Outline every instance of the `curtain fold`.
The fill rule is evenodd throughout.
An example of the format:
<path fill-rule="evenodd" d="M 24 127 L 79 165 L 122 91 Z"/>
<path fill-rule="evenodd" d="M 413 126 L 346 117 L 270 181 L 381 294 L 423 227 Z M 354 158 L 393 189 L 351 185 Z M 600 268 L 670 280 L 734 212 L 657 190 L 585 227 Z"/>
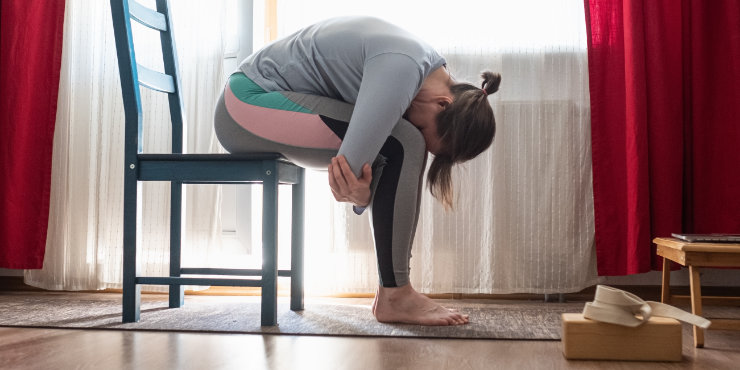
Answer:
<path fill-rule="evenodd" d="M 45 265 L 42 270 L 25 270 L 25 283 L 46 289 L 83 290 L 120 288 L 122 276 L 123 156 L 124 116 L 109 1 L 68 0 L 56 130 L 54 134 L 52 191 Z M 217 152 L 221 150 L 212 127 L 212 112 L 223 84 L 223 63 L 222 23 L 225 13 L 224 3 L 204 0 L 171 1 L 182 84 L 186 133 L 185 152 Z M 220 188 L 216 185 L 185 185 L 183 266 L 210 265 L 220 249 Z M 142 273 L 151 276 L 168 276 L 169 248 L 169 183 L 149 182 L 141 185 L 141 225 L 137 252 Z M 154 153 L 170 151 L 171 135 L 167 95 L 142 88 L 144 152 Z M 163 71 L 159 33 L 132 21 L 139 63 L 155 70 Z M 154 1 L 140 1 L 143 5 L 154 8 Z M 151 290 L 159 290 L 167 287 L 146 286 Z"/>
<path fill-rule="evenodd" d="M 62 30 L 64 22 L 65 0 L 3 0 L 0 4 L 0 97 L 0 163 L 4 173 L 0 182 L 0 193 L 2 197 L 0 223 L 0 268 L 27 269 L 40 269 L 43 264 L 48 216 L 51 176 L 51 158 L 62 49 Z"/>
<path fill-rule="evenodd" d="M 737 169 L 740 164 L 740 153 L 735 149 L 740 141 L 740 48 L 740 4 L 735 1 L 708 1 L 585 0 L 588 46 L 594 188 L 595 234 L 599 275 L 635 274 L 661 268 L 651 241 L 656 236 L 668 236 L 673 232 L 740 232 L 740 175 Z"/>
<path fill-rule="evenodd" d="M 684 0 L 683 9 L 689 21 L 688 28 L 684 33 L 684 60 L 688 60 L 687 73 L 690 94 L 687 98 L 685 116 L 690 125 L 689 137 L 690 145 L 686 150 L 691 162 L 686 175 L 691 187 L 687 190 L 685 231 L 703 233 L 716 232 L 740 234 L 740 153 L 738 146 L 740 142 L 740 65 L 740 2 L 731 0 L 714 1 Z"/>

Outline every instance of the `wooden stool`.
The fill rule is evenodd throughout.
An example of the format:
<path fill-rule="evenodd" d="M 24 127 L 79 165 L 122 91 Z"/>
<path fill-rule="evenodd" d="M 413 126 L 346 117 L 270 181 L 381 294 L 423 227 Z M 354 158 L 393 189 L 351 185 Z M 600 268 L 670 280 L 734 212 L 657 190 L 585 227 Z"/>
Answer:
<path fill-rule="evenodd" d="M 662 288 L 661 302 L 671 304 L 670 283 L 670 260 L 684 266 L 688 266 L 690 274 L 690 299 L 693 314 L 702 316 L 702 301 L 699 267 L 740 267 L 740 244 L 722 243 L 692 243 L 673 238 L 657 238 L 653 240 L 657 247 L 657 254 L 663 257 Z M 740 330 L 740 319 L 710 319 L 712 323 L 709 329 L 734 330 Z M 694 326 L 693 330 L 695 347 L 699 348 L 704 346 L 704 333 L 702 328 Z M 727 297 L 705 297 L 704 300 L 727 300 Z M 732 297 L 739 300 L 740 297 Z"/>

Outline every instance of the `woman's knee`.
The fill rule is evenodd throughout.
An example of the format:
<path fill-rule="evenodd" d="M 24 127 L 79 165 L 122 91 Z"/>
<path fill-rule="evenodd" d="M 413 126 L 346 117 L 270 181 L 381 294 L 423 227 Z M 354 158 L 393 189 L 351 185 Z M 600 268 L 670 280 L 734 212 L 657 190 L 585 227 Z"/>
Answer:
<path fill-rule="evenodd" d="M 215 107 L 214 114 L 214 129 L 217 138 L 223 147 L 227 150 L 231 152 L 235 143 L 231 141 L 237 136 L 234 131 L 238 131 L 238 125 L 229 114 L 225 105 L 223 92 L 222 92 Z"/>

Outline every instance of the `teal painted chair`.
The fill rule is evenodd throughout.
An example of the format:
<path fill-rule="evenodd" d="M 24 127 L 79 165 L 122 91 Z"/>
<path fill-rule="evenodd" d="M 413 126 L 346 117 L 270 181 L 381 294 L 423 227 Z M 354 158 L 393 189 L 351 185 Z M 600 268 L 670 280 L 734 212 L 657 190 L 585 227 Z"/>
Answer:
<path fill-rule="evenodd" d="M 156 0 L 156 11 L 145 7 L 133 0 L 110 0 L 125 114 L 125 161 L 123 243 L 124 248 L 123 269 L 123 322 L 134 322 L 140 319 L 140 299 L 141 285 L 169 285 L 169 307 L 174 308 L 184 305 L 184 285 L 242 286 L 261 287 L 261 325 L 266 326 L 277 325 L 277 276 L 291 277 L 291 310 L 303 310 L 303 249 L 304 169 L 289 162 L 276 153 L 249 155 L 211 154 L 183 154 L 183 106 L 176 51 L 168 0 Z M 183 184 L 263 184 L 262 269 L 234 269 L 181 267 L 181 217 Z M 170 271 L 167 277 L 139 276 L 136 249 L 138 191 L 137 185 L 139 181 L 169 181 L 171 185 Z M 168 94 L 172 126 L 172 153 L 160 154 L 142 154 L 142 113 L 140 87 L 145 87 Z M 277 270 L 277 258 L 278 184 L 292 184 L 292 217 L 291 270 Z M 131 26 L 131 19 L 160 32 L 165 74 L 137 65 Z M 210 278 L 196 275 L 221 275 L 230 277 Z"/>

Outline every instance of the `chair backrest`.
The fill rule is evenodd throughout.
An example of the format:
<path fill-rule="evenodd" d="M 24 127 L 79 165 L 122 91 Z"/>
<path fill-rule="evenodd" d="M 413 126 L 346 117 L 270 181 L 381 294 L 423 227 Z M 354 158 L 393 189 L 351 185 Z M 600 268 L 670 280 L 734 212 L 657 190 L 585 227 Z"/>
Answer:
<path fill-rule="evenodd" d="M 172 20 L 169 10 L 169 0 L 156 0 L 156 11 L 146 7 L 133 0 L 110 0 L 124 106 L 125 118 L 125 159 L 127 166 L 133 166 L 138 163 L 137 156 L 142 150 L 142 112 L 140 86 L 167 93 L 168 97 L 172 127 L 172 153 L 182 153 L 183 141 L 183 110 L 178 65 L 172 25 Z M 165 73 L 154 71 L 137 63 L 132 32 L 131 19 L 160 32 L 161 44 Z"/>

